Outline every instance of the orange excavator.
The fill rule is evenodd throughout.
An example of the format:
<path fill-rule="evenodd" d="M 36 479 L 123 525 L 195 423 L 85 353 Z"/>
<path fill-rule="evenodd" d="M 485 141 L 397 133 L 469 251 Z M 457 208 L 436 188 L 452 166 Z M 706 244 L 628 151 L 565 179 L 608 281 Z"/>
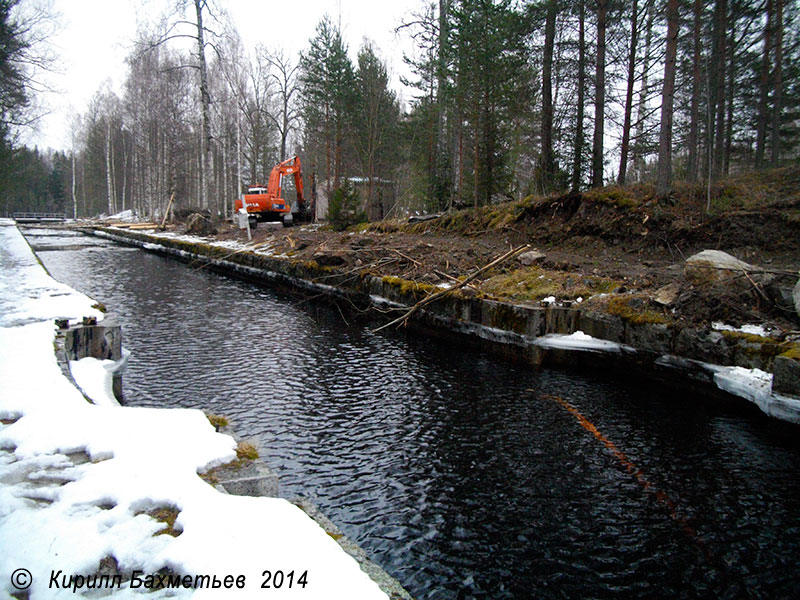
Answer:
<path fill-rule="evenodd" d="M 307 220 L 309 216 L 303 193 L 303 184 L 300 158 L 296 156 L 280 163 L 273 168 L 270 174 L 267 187 L 257 184 L 248 186 L 248 192 L 234 202 L 234 208 L 237 213 L 243 206 L 243 202 L 249 219 L 251 228 L 255 228 L 258 222 L 282 222 L 284 226 L 292 226 L 296 215 L 299 220 Z M 293 175 L 297 197 L 296 211 L 292 211 L 292 204 L 282 197 L 282 178 L 286 175 Z"/>

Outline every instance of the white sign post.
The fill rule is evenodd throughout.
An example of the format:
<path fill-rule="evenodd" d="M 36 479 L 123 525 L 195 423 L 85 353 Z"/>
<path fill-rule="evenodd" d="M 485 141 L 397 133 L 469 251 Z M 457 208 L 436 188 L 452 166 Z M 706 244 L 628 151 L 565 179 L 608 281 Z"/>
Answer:
<path fill-rule="evenodd" d="M 249 222 L 249 216 L 245 207 L 244 206 L 244 198 L 242 198 L 243 203 L 243 207 L 238 210 L 238 219 L 239 229 L 247 229 L 248 241 L 252 240 Z"/>

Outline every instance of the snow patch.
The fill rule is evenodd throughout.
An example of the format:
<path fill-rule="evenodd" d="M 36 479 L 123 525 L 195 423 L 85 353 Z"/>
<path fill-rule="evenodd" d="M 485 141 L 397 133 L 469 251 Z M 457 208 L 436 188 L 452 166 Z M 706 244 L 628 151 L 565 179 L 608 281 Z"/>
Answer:
<path fill-rule="evenodd" d="M 598 352 L 620 353 L 622 349 L 621 345 L 617 343 L 592 337 L 581 331 L 577 331 L 570 335 L 562 334 L 550 334 L 536 339 L 535 343 L 542 348 Z"/>
<path fill-rule="evenodd" d="M 96 405 L 111 406 L 117 406 L 118 403 L 113 393 L 113 371 L 117 366 L 117 362 L 110 360 L 103 360 L 87 357 L 76 361 L 70 361 L 69 365 L 70 371 L 75 381 L 84 394 L 90 398 Z"/>
<path fill-rule="evenodd" d="M 721 389 L 732 394 L 746 399 L 756 404 L 763 412 L 770 414 L 768 409 L 770 402 L 773 375 L 759 369 L 748 369 L 741 367 L 732 367 L 720 367 L 714 374 L 714 383 Z"/>
<path fill-rule="evenodd" d="M 726 331 L 737 332 L 765 337 L 769 337 L 771 333 L 761 324 L 747 324 L 737 327 L 721 322 L 712 322 L 712 329 L 719 331 Z"/>
<path fill-rule="evenodd" d="M 94 401 L 109 400 L 102 405 L 90 404 L 60 370 L 53 351 L 56 317 L 103 316 L 92 308 L 92 300 L 49 278 L 16 228 L 0 220 L 0 353 L 0 418 L 16 421 L 8 425 L 0 424 L 0 596 L 15 594 L 10 575 L 23 565 L 34 577 L 27 596 L 31 600 L 92 596 L 92 592 L 50 589 L 49 574 L 55 570 L 67 575 L 94 574 L 102 557 L 115 556 L 123 573 L 138 569 L 149 575 L 165 567 L 184 575 L 245 575 L 246 587 L 229 594 L 236 598 L 261 597 L 262 570 L 308 571 L 308 585 L 281 592 L 290 597 L 315 598 L 345 597 L 360 599 L 387 598 L 381 590 L 317 523 L 285 499 L 240 497 L 224 495 L 202 480 L 197 474 L 236 458 L 234 438 L 218 433 L 199 410 L 111 406 L 108 384 L 108 361 L 85 359 L 71 363 L 75 379 Z M 151 508 L 175 506 L 180 536 L 154 535 L 164 525 L 144 513 Z M 153 592 L 152 597 L 202 598 L 213 593 L 206 589 Z M 124 582 L 122 589 L 105 590 L 110 598 L 141 597 Z M 91 461 L 79 461 L 75 453 L 86 453 Z"/>

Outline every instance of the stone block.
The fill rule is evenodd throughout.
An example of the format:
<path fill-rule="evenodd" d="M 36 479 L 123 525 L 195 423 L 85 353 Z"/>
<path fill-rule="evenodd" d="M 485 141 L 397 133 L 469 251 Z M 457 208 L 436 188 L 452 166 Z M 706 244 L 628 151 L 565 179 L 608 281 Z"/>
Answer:
<path fill-rule="evenodd" d="M 229 494 L 245 496 L 255 496 L 278 497 L 278 478 L 260 459 L 245 464 L 232 467 L 228 466 L 223 467 L 217 474 L 218 481 Z"/>
<path fill-rule="evenodd" d="M 65 336 L 65 348 L 68 360 L 78 360 L 89 357 L 103 360 L 107 359 L 116 361 L 122 359 L 122 334 L 120 325 L 112 318 L 106 318 L 98 324 L 86 325 L 81 324 L 70 327 Z"/>
<path fill-rule="evenodd" d="M 603 312 L 593 311 L 582 311 L 580 315 L 578 329 L 595 338 L 602 339 L 618 343 L 623 343 L 625 338 L 625 323 L 620 317 Z"/>
<path fill-rule="evenodd" d="M 718 331 L 690 328 L 683 328 L 678 332 L 675 343 L 675 354 L 700 361 L 723 365 L 730 365 L 733 361 L 733 350 L 722 333 Z"/>
<path fill-rule="evenodd" d="M 577 309 L 557 306 L 550 306 L 545 311 L 545 334 L 557 333 L 560 334 L 572 334 L 577 330 L 581 311 Z"/>
<path fill-rule="evenodd" d="M 659 323 L 643 323 L 639 324 L 629 323 L 626 329 L 625 343 L 635 348 L 660 354 L 670 354 L 672 351 L 672 332 L 667 325 Z"/>
<path fill-rule="evenodd" d="M 795 396 L 800 398 L 800 361 L 788 357 L 778 356 L 773 363 L 773 391 L 781 394 Z"/>

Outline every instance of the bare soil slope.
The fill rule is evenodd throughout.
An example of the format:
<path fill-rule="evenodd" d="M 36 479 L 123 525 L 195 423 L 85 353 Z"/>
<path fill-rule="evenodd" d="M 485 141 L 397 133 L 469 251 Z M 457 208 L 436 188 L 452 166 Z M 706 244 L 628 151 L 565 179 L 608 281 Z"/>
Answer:
<path fill-rule="evenodd" d="M 537 302 L 550 295 L 561 301 L 589 301 L 603 304 L 616 297 L 650 317 L 670 322 L 708 323 L 721 320 L 736 325 L 753 322 L 769 324 L 790 336 L 800 328 L 797 314 L 791 306 L 791 291 L 798 279 L 800 264 L 800 165 L 730 179 L 710 188 L 679 183 L 669 201 L 657 201 L 651 185 L 604 188 L 550 197 L 530 197 L 520 201 L 454 212 L 421 223 L 379 222 L 338 233 L 316 225 L 288 229 L 259 226 L 253 241 L 273 248 L 274 252 L 358 273 L 368 271 L 378 275 L 389 275 L 425 284 L 448 285 L 510 249 L 528 243 L 545 256 L 529 266 L 516 259 L 496 268 L 471 286 L 474 293 L 521 302 Z M 720 249 L 759 268 L 736 286 L 693 286 L 683 275 L 685 258 L 703 249 Z M 243 233 L 229 226 L 218 233 L 220 238 L 245 238 Z M 659 293 L 670 283 L 672 294 Z"/>

